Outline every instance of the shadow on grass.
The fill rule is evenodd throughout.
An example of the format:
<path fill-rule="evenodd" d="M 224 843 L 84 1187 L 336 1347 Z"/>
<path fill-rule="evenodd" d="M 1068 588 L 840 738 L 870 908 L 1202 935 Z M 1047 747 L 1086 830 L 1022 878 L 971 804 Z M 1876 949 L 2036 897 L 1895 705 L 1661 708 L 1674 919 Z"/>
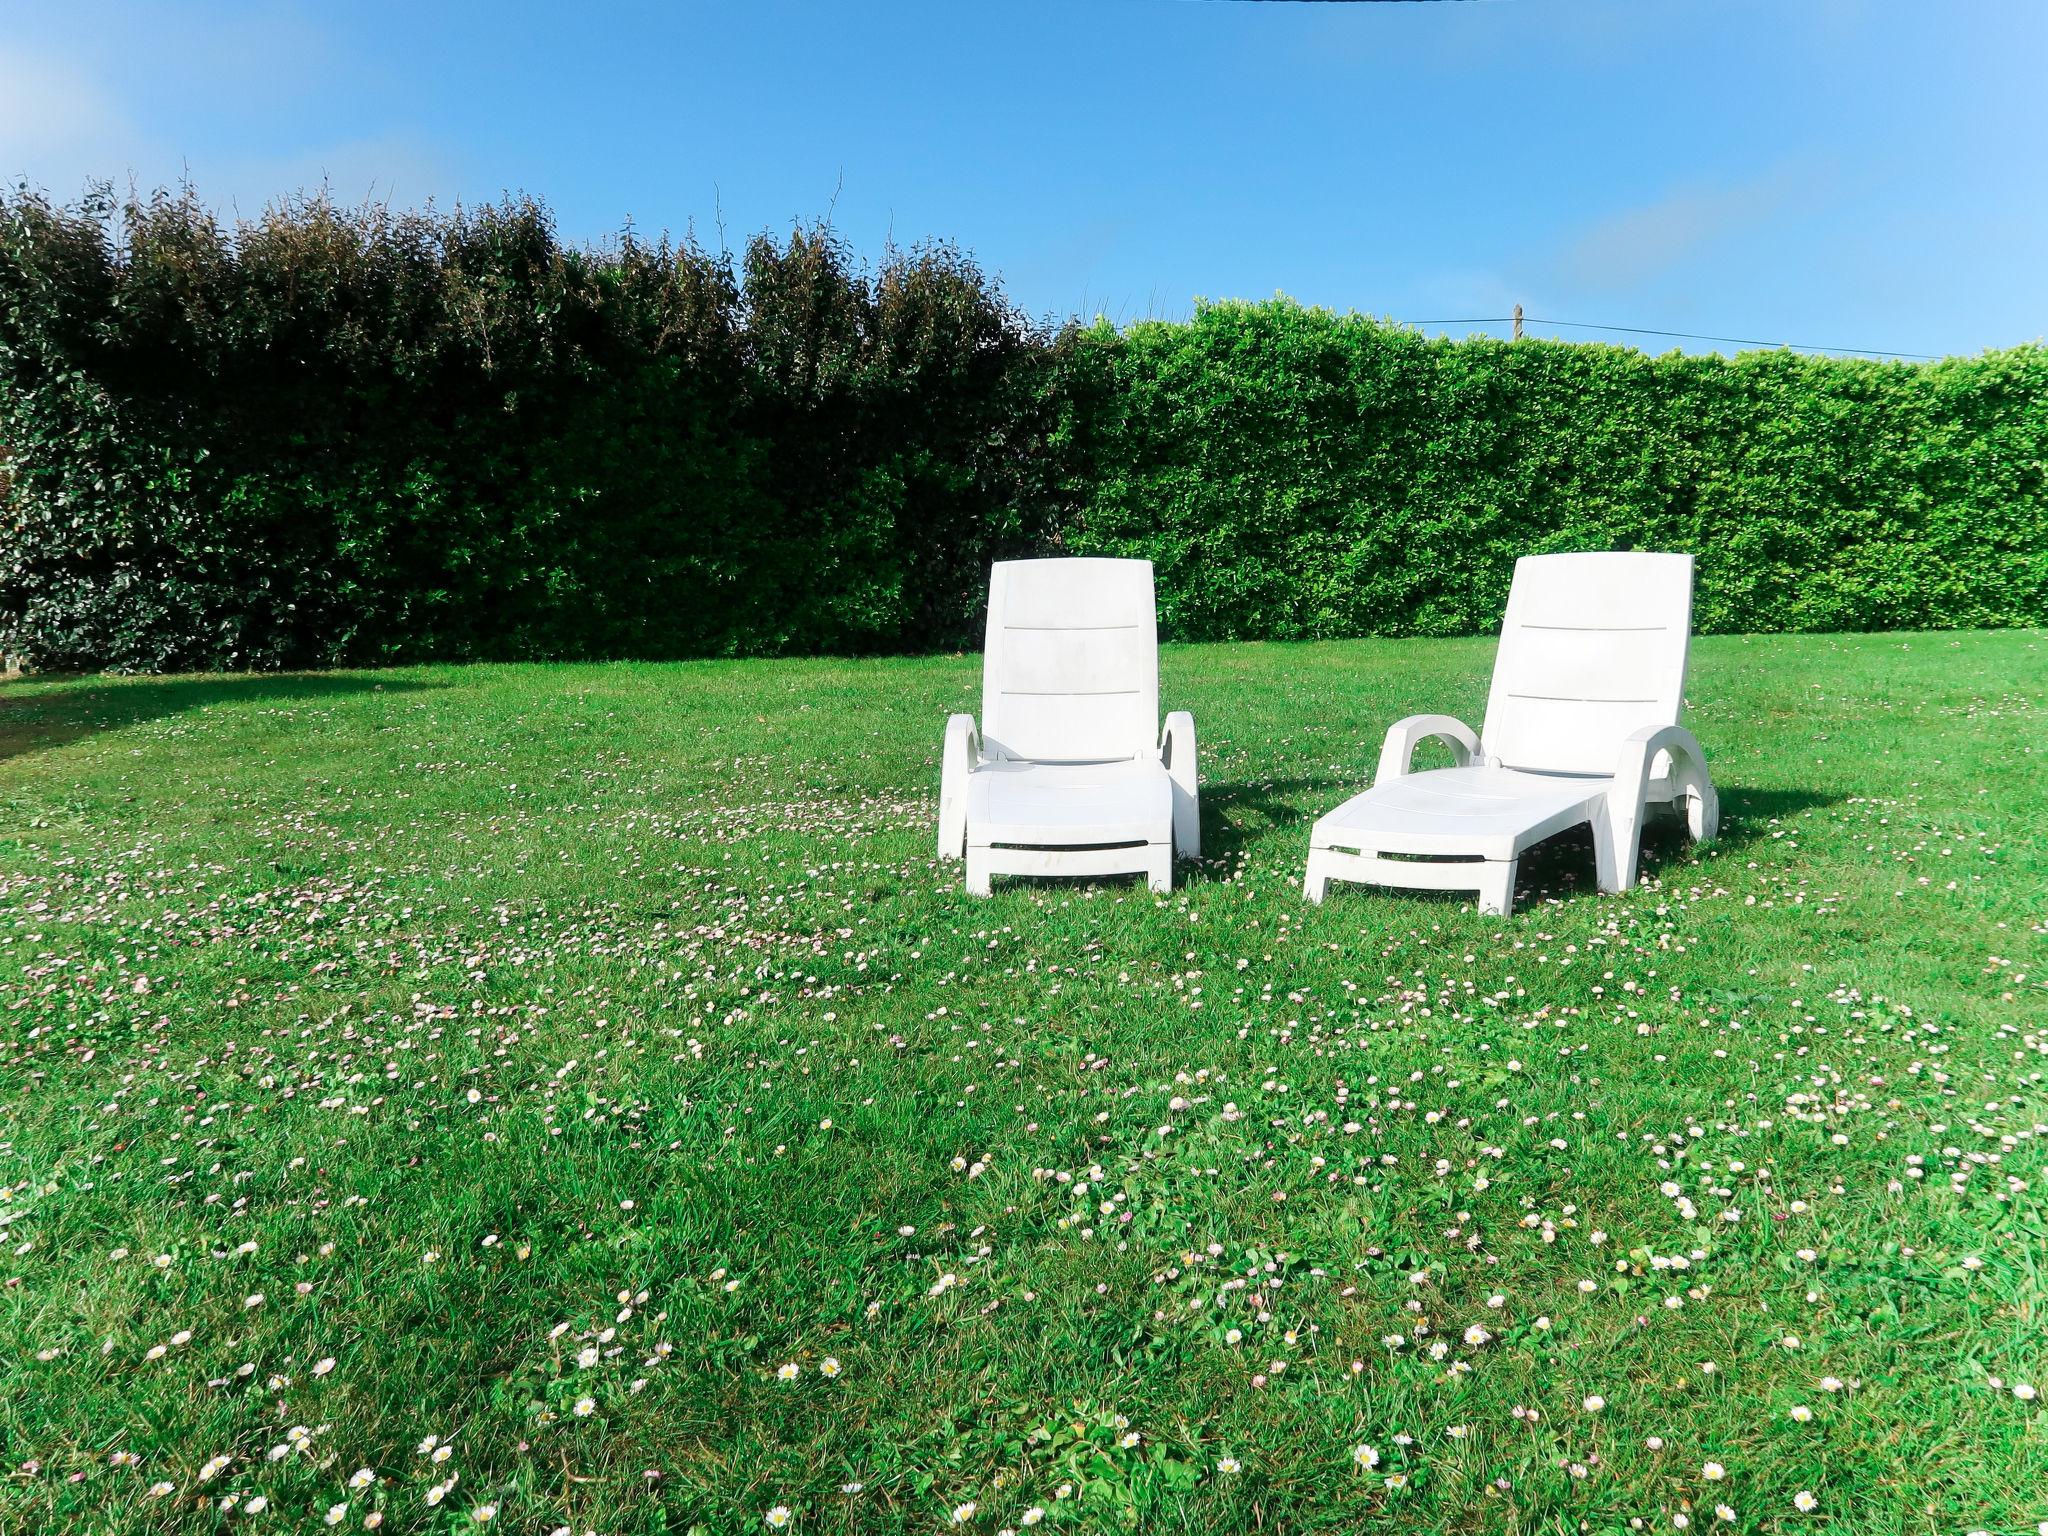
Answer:
<path fill-rule="evenodd" d="M 1319 780 L 1300 779 L 1214 786 L 1219 814 L 1209 816 L 1212 790 L 1204 786 L 1204 853 L 1229 856 L 1253 849 L 1338 803 L 1335 797 L 1304 811 L 1281 798 L 1296 792 L 1336 788 Z M 1545 840 L 1521 856 L 1517 872 L 1517 909 L 1549 899 L 1568 900 L 1598 892 L 1591 826 L 1580 825 Z M 1839 802 L 1841 795 L 1812 790 L 1722 787 L 1720 829 L 1713 846 L 1728 851 L 1769 837 L 1774 822 Z M 1657 813 L 1645 825 L 1638 864 L 1639 875 L 1657 875 L 1665 866 L 1689 859 L 1693 847 L 1680 816 Z M 1360 887 L 1427 904 L 1471 905 L 1472 891 L 1433 891 Z M 1226 814 L 1231 805 L 1240 805 L 1263 814 L 1266 825 L 1247 826 Z M 1296 855 L 1305 864 L 1308 845 L 1303 837 L 1297 850 L 1278 843 L 1266 856 Z"/>
<path fill-rule="evenodd" d="M 380 691 L 389 694 L 417 692 L 435 685 L 357 674 L 279 673 L 213 677 L 111 679 L 78 687 L 79 677 L 58 675 L 9 679 L 0 702 L 0 762 L 48 751 L 94 735 L 216 705 L 242 703 L 293 704 Z"/>
<path fill-rule="evenodd" d="M 1517 903 L 1556 897 L 1566 899 L 1598 891 L 1591 829 L 1582 825 L 1543 842 L 1523 856 L 1517 871 Z M 1838 802 L 1841 796 L 1818 791 L 1727 786 L 1720 789 L 1720 827 L 1712 847 L 1730 851 L 1769 836 L 1771 822 Z M 1693 847 L 1681 816 L 1655 813 L 1644 828 L 1638 863 L 1639 876 L 1659 876 L 1665 868 L 1691 859 Z"/>
<path fill-rule="evenodd" d="M 1771 789 L 1735 786 L 1722 788 L 1720 792 L 1721 826 L 1719 840 L 1724 843 L 1748 841 L 1760 834 L 1772 818 L 1780 819 L 1840 802 L 1842 795 L 1802 789 Z"/>
<path fill-rule="evenodd" d="M 1233 858 L 1296 826 L 1304 827 L 1362 785 L 1349 789 L 1336 777 L 1302 777 L 1269 780 L 1206 782 L 1201 785 L 1202 833 L 1205 858 Z"/>

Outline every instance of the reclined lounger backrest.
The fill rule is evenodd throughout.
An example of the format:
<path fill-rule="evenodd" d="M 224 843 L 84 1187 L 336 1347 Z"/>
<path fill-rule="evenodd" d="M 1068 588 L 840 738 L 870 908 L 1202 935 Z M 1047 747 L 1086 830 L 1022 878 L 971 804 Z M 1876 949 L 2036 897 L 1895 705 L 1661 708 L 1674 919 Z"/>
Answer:
<path fill-rule="evenodd" d="M 1687 553 L 1582 553 L 1522 557 L 1517 561 L 1500 640 L 1482 736 L 1482 752 L 1510 768 L 1569 774 L 1612 774 L 1626 738 L 1642 727 L 1679 723 L 1689 641 L 1693 558 Z"/>
<path fill-rule="evenodd" d="M 991 572 L 980 730 L 989 756 L 1044 762 L 1100 762 L 1134 758 L 1156 748 L 1159 730 L 1157 637 L 1152 565 L 1145 560 L 1062 558 L 995 563 Z"/>

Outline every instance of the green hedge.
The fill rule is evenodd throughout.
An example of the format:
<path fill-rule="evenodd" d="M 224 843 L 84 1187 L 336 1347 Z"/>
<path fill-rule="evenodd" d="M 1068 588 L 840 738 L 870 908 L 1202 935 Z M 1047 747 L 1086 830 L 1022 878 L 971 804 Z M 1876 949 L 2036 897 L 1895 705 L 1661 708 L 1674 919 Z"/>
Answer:
<path fill-rule="evenodd" d="M 737 258 L 628 235 L 598 251 L 566 247 L 530 200 L 436 216 L 298 202 L 226 229 L 188 195 L 60 207 L 28 193 L 0 201 L 0 647 L 48 667 L 233 668 L 455 658 L 667 656 L 947 648 L 975 642 L 987 561 L 1033 550 L 1142 554 L 1158 564 L 1165 631 L 1187 639 L 1465 633 L 1494 627 L 1517 553 L 1654 546 L 1699 554 L 1698 626 L 1709 631 L 2037 624 L 2048 609 L 2048 353 L 2036 346 L 1918 366 L 1753 352 L 1731 360 L 1545 342 L 1446 341 L 1286 302 L 1204 305 L 1190 322 L 1057 329 L 1027 322 L 968 256 L 933 244 L 861 270 L 827 229 L 753 240 Z"/>
<path fill-rule="evenodd" d="M 1211 639 L 1482 632 L 1497 626 L 1517 554 L 1612 547 L 1689 550 L 1698 555 L 1696 625 L 1708 632 L 2032 625 L 2048 614 L 2048 351 L 2034 346 L 1919 366 L 1756 351 L 1730 359 L 1543 341 L 1429 340 L 1407 330 L 1278 301 L 1204 306 L 1191 322 L 1088 333 L 1096 373 L 1092 497 L 1069 543 L 1089 551 L 1150 556 L 1159 567 L 1163 625 L 1179 637 Z"/>
<path fill-rule="evenodd" d="M 752 241 L 737 260 L 627 236 L 599 253 L 564 247 L 542 207 L 527 200 L 439 216 L 299 202 L 226 230 L 187 194 L 119 206 L 104 195 L 68 209 L 25 194 L 0 206 L 0 645 L 45 666 L 171 669 L 372 663 L 422 658 L 651 656 L 913 648 L 974 633 L 989 559 L 1043 546 L 1055 525 L 1058 342 L 1021 318 L 970 259 L 942 244 L 893 253 L 877 272 L 859 271 L 829 230 Z"/>

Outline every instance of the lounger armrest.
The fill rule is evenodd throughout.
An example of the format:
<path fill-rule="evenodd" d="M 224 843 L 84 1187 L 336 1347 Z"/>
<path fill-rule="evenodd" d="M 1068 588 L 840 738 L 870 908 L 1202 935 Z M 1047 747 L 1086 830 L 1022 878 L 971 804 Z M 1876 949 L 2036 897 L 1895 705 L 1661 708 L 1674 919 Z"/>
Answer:
<path fill-rule="evenodd" d="M 965 851 L 967 804 L 967 780 L 981 756 L 981 743 L 973 716 L 962 713 L 950 715 L 945 730 L 938 826 L 938 854 L 941 859 L 960 859 Z"/>
<path fill-rule="evenodd" d="M 1718 831 L 1718 796 L 1709 773 L 1704 752 L 1694 734 L 1680 725 L 1640 728 L 1625 740 L 1617 767 L 1612 795 L 1634 802 L 1633 822 L 1639 825 L 1645 803 L 1684 803 L 1690 831 L 1695 839 L 1713 838 Z M 1657 772 L 1659 758 L 1668 758 L 1668 768 L 1660 776 Z"/>
<path fill-rule="evenodd" d="M 1182 857 L 1197 858 L 1201 857 L 1201 843 L 1198 786 L 1198 755 L 1195 725 L 1191 712 L 1176 711 L 1167 716 L 1160 744 L 1161 761 L 1173 782 L 1173 820 L 1175 850 Z"/>
<path fill-rule="evenodd" d="M 1414 749 L 1420 742 L 1430 739 L 1440 740 L 1449 747 L 1458 766 L 1466 766 L 1478 757 L 1480 744 L 1476 733 L 1456 718 L 1444 715 L 1416 715 L 1400 720 L 1388 730 L 1380 757 L 1374 783 L 1388 782 L 1408 774 Z"/>

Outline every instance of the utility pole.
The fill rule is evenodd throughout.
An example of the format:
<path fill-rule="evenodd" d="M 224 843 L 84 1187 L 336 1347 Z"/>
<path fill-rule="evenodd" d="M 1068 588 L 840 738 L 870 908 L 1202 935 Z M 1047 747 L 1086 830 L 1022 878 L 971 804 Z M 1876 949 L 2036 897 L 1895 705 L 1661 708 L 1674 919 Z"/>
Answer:
<path fill-rule="evenodd" d="M 1518 301 L 1514 307 L 1512 318 L 1513 332 L 1513 340 L 1518 341 L 1522 339 L 1523 311 L 1522 305 Z"/>

